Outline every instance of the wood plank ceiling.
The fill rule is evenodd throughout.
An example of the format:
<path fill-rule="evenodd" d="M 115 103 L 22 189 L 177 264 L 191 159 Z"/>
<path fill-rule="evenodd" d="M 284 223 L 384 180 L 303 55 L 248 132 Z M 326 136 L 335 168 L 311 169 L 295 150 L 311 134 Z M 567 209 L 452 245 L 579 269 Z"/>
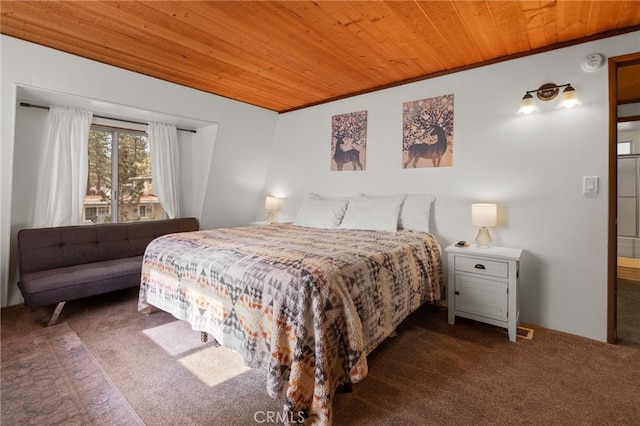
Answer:
<path fill-rule="evenodd" d="M 288 111 L 390 86 L 604 36 L 640 29 L 640 8 L 636 1 L 278 1 L 6 1 L 1 2 L 1 33 L 143 74 L 280 112 Z"/>

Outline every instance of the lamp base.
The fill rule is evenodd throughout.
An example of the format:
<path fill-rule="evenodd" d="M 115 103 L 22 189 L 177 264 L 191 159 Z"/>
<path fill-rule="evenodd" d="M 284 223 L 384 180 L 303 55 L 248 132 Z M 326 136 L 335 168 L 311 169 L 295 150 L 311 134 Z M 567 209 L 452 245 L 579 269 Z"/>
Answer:
<path fill-rule="evenodd" d="M 268 210 L 266 221 L 269 223 L 275 223 L 277 220 L 277 214 L 275 210 Z"/>
<path fill-rule="evenodd" d="M 481 227 L 478 232 L 476 239 L 477 246 L 480 248 L 487 248 L 491 247 L 492 240 L 491 236 L 487 227 Z"/>

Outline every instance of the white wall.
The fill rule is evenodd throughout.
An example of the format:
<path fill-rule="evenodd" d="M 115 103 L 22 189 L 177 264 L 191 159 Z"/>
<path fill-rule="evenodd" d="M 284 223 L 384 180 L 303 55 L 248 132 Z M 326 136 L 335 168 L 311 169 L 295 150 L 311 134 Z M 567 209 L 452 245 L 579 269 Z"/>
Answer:
<path fill-rule="evenodd" d="M 2 35 L 0 39 L 1 69 L 0 138 L 0 287 L 3 306 L 22 302 L 13 276 L 9 280 L 9 270 L 15 271 L 15 256 L 9 256 L 16 232 L 28 219 L 30 181 L 37 170 L 31 165 L 23 171 L 24 164 L 14 165 L 14 153 L 22 163 L 28 150 L 38 150 L 36 139 L 42 131 L 41 112 L 17 106 L 18 92 L 24 88 L 51 93 L 61 99 L 83 100 L 93 112 L 101 112 L 105 109 L 125 117 L 132 111 L 151 118 L 158 116 L 173 117 L 178 121 L 204 123 L 194 136 L 180 136 L 184 145 L 181 149 L 185 195 L 182 201 L 185 212 L 198 217 L 202 228 L 242 225 L 254 220 L 255 213 L 264 201 L 262 194 L 267 165 L 266 156 L 270 149 L 278 117 L 277 113 L 88 60 Z M 14 170 L 19 178 L 14 180 Z"/>
<path fill-rule="evenodd" d="M 640 153 L 640 121 L 627 121 L 618 123 L 618 142 L 631 142 L 631 153 L 636 154 Z M 630 104 L 619 105 L 617 114 L 619 118 L 626 117 L 628 118 L 640 116 L 640 103 L 634 103 Z"/>
<path fill-rule="evenodd" d="M 364 192 L 384 194 L 403 192 L 436 194 L 432 229 L 444 246 L 461 239 L 472 240 L 476 231 L 470 224 L 470 203 L 478 201 L 498 202 L 500 226 L 493 231 L 495 244 L 524 248 L 521 275 L 521 321 L 606 341 L 606 314 L 608 83 L 606 66 L 591 74 L 580 70 L 581 60 L 594 51 L 610 57 L 640 51 L 640 31 L 625 35 L 445 76 L 284 114 L 278 117 L 275 113 L 97 63 L 4 36 L 0 38 L 1 69 L 0 190 L 0 274 L 3 306 L 7 304 L 9 289 L 16 304 L 15 283 L 8 280 L 13 191 L 24 191 L 21 182 L 14 182 L 14 144 L 30 145 L 31 141 L 15 138 L 17 85 L 30 86 L 91 99 L 215 123 L 185 142 L 182 164 L 194 166 L 184 178 L 186 210 L 200 216 L 202 228 L 241 225 L 264 216 L 264 194 L 286 197 L 280 220 L 293 219 L 305 192 L 348 195 Z M 455 143 L 453 168 L 404 170 L 401 165 L 401 103 L 451 93 L 455 95 Z M 363 172 L 330 172 L 330 121 L 333 114 L 368 110 L 367 170 Z M 579 109 L 556 112 L 551 105 L 541 103 L 542 113 L 524 118 L 514 113 L 524 92 L 547 82 L 572 83 L 585 104 Z M 600 194 L 588 197 L 581 193 L 583 176 L 600 176 Z M 16 208 L 27 205 L 23 199 Z"/>
<path fill-rule="evenodd" d="M 599 340 L 606 341 L 607 271 L 608 86 L 607 66 L 589 74 L 581 70 L 581 61 L 589 54 L 599 52 L 609 57 L 640 51 L 640 32 L 619 36 L 397 87 L 281 115 L 279 119 L 264 192 L 285 198 L 280 220 L 293 219 L 306 192 L 336 195 L 410 193 L 430 193 L 436 196 L 432 229 L 444 247 L 458 240 L 474 240 L 476 230 L 471 225 L 470 204 L 474 202 L 496 202 L 499 206 L 499 226 L 493 230 L 494 244 L 525 249 L 521 265 L 521 321 Z M 454 166 L 449 168 L 403 169 L 401 163 L 402 103 L 451 93 L 455 95 L 454 140 Z M 366 171 L 330 171 L 330 125 L 332 115 L 368 110 L 368 126 Z M 548 82 L 571 83 L 585 105 L 571 110 L 554 110 L 556 102 L 540 103 L 541 114 L 519 117 L 516 112 L 524 92 Z M 594 196 L 582 195 L 582 176 L 600 176 L 600 193 Z"/>
<path fill-rule="evenodd" d="M 635 130 L 623 131 L 618 131 L 617 137 L 618 143 L 631 143 L 631 154 L 636 154 L 640 153 L 640 129 L 633 129 Z"/>

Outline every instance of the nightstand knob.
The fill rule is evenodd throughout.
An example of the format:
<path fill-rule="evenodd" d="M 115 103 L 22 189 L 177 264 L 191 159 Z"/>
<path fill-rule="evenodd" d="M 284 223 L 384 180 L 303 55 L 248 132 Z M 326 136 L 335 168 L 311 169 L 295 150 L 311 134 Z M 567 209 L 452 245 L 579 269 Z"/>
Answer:
<path fill-rule="evenodd" d="M 484 265 L 482 264 L 477 264 L 473 267 L 476 269 L 484 270 L 486 269 Z"/>
<path fill-rule="evenodd" d="M 459 291 L 454 291 L 455 296 L 456 295 L 459 295 L 460 294 Z"/>

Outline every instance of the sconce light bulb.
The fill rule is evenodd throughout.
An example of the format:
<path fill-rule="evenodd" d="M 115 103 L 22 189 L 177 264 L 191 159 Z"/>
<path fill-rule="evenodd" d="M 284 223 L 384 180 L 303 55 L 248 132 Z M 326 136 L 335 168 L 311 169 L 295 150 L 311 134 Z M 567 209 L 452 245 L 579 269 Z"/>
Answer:
<path fill-rule="evenodd" d="M 530 93 L 526 93 L 521 102 L 519 107 L 518 114 L 523 115 L 530 115 L 528 114 L 539 112 L 539 108 L 536 104 L 533 97 Z"/>
<path fill-rule="evenodd" d="M 582 103 L 577 96 L 575 89 L 570 85 L 564 89 L 559 103 L 557 108 L 561 109 L 562 108 L 569 109 L 578 106 L 582 105 Z"/>

